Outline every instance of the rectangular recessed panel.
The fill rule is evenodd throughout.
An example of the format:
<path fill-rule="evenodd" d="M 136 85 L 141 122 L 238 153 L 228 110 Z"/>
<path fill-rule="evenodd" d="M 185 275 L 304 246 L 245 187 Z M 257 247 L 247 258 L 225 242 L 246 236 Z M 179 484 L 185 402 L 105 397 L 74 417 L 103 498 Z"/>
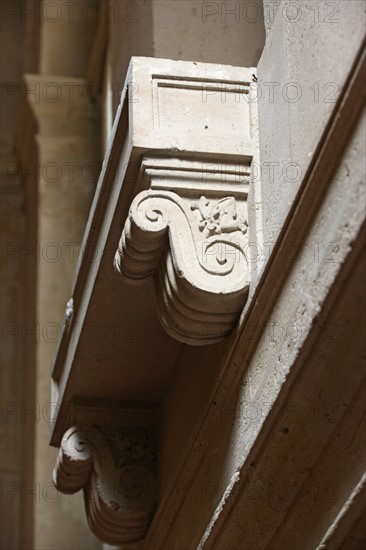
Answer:
<path fill-rule="evenodd" d="M 188 132 L 206 134 L 234 136 L 240 135 L 250 137 L 250 108 L 248 88 L 242 84 L 186 81 L 155 81 L 154 92 L 154 103 L 155 129 L 171 133 Z"/>

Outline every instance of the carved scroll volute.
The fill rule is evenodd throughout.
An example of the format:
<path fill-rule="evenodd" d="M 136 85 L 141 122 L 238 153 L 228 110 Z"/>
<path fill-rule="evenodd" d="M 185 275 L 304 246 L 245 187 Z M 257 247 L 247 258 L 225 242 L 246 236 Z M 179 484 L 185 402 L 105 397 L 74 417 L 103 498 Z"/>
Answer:
<path fill-rule="evenodd" d="M 155 452 L 147 434 L 143 429 L 133 432 L 114 432 L 107 435 L 97 428 L 91 427 L 73 427 L 67 431 L 62 441 L 54 474 L 54 484 L 61 492 L 70 494 L 83 488 L 86 513 L 91 530 L 102 542 L 113 545 L 140 540 L 144 537 L 152 519 L 155 510 L 157 491 L 157 479 L 154 471 Z"/>
<path fill-rule="evenodd" d="M 165 329 L 172 337 L 192 345 L 202 345 L 216 342 L 231 333 L 246 300 L 249 286 L 249 271 L 245 250 L 247 227 L 245 202 L 236 200 L 234 196 L 209 199 L 204 196 L 193 198 L 182 197 L 173 192 L 162 190 L 150 190 L 139 193 L 132 203 L 115 258 L 115 267 L 128 283 L 140 283 L 154 273 L 156 282 L 159 317 Z"/>

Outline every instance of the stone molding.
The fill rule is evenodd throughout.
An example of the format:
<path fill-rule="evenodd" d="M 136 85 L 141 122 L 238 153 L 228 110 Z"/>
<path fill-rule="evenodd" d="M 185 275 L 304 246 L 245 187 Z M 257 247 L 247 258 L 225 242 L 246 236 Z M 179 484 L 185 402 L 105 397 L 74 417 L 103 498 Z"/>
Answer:
<path fill-rule="evenodd" d="M 71 494 L 83 489 L 86 514 L 91 530 L 103 542 L 116 545 L 139 540 L 144 537 L 154 514 L 157 495 L 157 480 L 155 472 L 156 454 L 155 446 L 151 433 L 144 429 L 132 428 L 126 429 L 100 428 L 89 426 L 74 426 L 67 431 L 62 440 L 53 476 L 56 488 L 66 494 Z"/>

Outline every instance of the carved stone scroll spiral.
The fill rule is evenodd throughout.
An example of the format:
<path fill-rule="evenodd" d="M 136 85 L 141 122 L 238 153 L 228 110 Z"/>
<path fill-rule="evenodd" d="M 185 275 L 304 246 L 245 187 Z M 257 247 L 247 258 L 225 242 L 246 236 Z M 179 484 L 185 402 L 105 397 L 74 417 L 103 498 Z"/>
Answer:
<path fill-rule="evenodd" d="M 54 484 L 61 492 L 69 494 L 83 489 L 86 512 L 91 531 L 103 542 L 113 545 L 140 540 L 144 537 L 154 514 L 156 499 L 156 480 L 152 464 L 155 459 L 152 446 L 148 441 L 146 434 L 143 429 L 131 434 L 115 433 L 107 436 L 95 427 L 73 427 L 66 432 L 61 445 L 54 473 Z"/>
<path fill-rule="evenodd" d="M 211 202 L 204 197 L 194 202 L 184 199 L 170 191 L 150 191 L 140 192 L 132 203 L 115 258 L 115 267 L 128 282 L 137 283 L 143 281 L 152 274 L 156 275 L 160 319 L 164 327 L 174 338 L 192 344 L 200 345 L 220 340 L 232 331 L 245 301 L 249 283 L 248 265 L 244 250 L 244 238 L 247 228 L 246 220 L 237 214 L 234 196 Z"/>

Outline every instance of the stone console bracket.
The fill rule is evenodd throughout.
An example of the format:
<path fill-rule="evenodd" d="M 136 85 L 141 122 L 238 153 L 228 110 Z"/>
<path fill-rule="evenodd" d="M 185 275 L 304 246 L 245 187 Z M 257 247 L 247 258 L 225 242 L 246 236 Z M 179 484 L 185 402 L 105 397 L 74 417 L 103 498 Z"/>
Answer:
<path fill-rule="evenodd" d="M 146 429 L 124 429 L 100 428 L 89 426 L 76 426 L 69 429 L 63 437 L 54 473 L 54 482 L 57 489 L 66 494 L 74 493 L 82 489 L 84 493 L 85 507 L 90 528 L 101 541 L 113 545 L 142 539 L 147 531 L 155 509 L 157 494 L 156 457 L 155 438 Z"/>
<path fill-rule="evenodd" d="M 245 302 L 249 285 L 249 273 L 245 250 L 247 239 L 247 198 L 250 176 L 250 163 L 226 164 L 222 167 L 206 162 L 184 160 L 171 158 L 153 159 L 145 157 L 142 162 L 142 177 L 149 182 L 149 189 L 138 194 L 132 202 L 115 258 L 115 266 L 127 283 L 143 283 L 150 275 L 155 275 L 159 318 L 166 331 L 174 338 L 192 345 L 216 342 L 229 334 L 233 329 Z"/>
<path fill-rule="evenodd" d="M 137 160 L 137 175 L 130 194 L 131 202 L 114 262 L 117 270 L 128 284 L 143 283 L 149 276 L 154 275 L 157 298 L 159 320 L 169 335 L 178 340 L 191 345 L 206 345 L 223 339 L 233 331 L 247 298 L 250 280 L 249 266 L 245 252 L 248 242 L 248 194 L 254 175 L 253 165 L 258 159 L 258 145 L 255 70 L 182 62 L 171 62 L 166 73 L 154 65 L 150 70 L 132 63 L 130 82 L 135 92 L 130 102 L 134 126 L 143 135 L 142 140 L 149 143 L 144 149 L 144 155 Z"/>

